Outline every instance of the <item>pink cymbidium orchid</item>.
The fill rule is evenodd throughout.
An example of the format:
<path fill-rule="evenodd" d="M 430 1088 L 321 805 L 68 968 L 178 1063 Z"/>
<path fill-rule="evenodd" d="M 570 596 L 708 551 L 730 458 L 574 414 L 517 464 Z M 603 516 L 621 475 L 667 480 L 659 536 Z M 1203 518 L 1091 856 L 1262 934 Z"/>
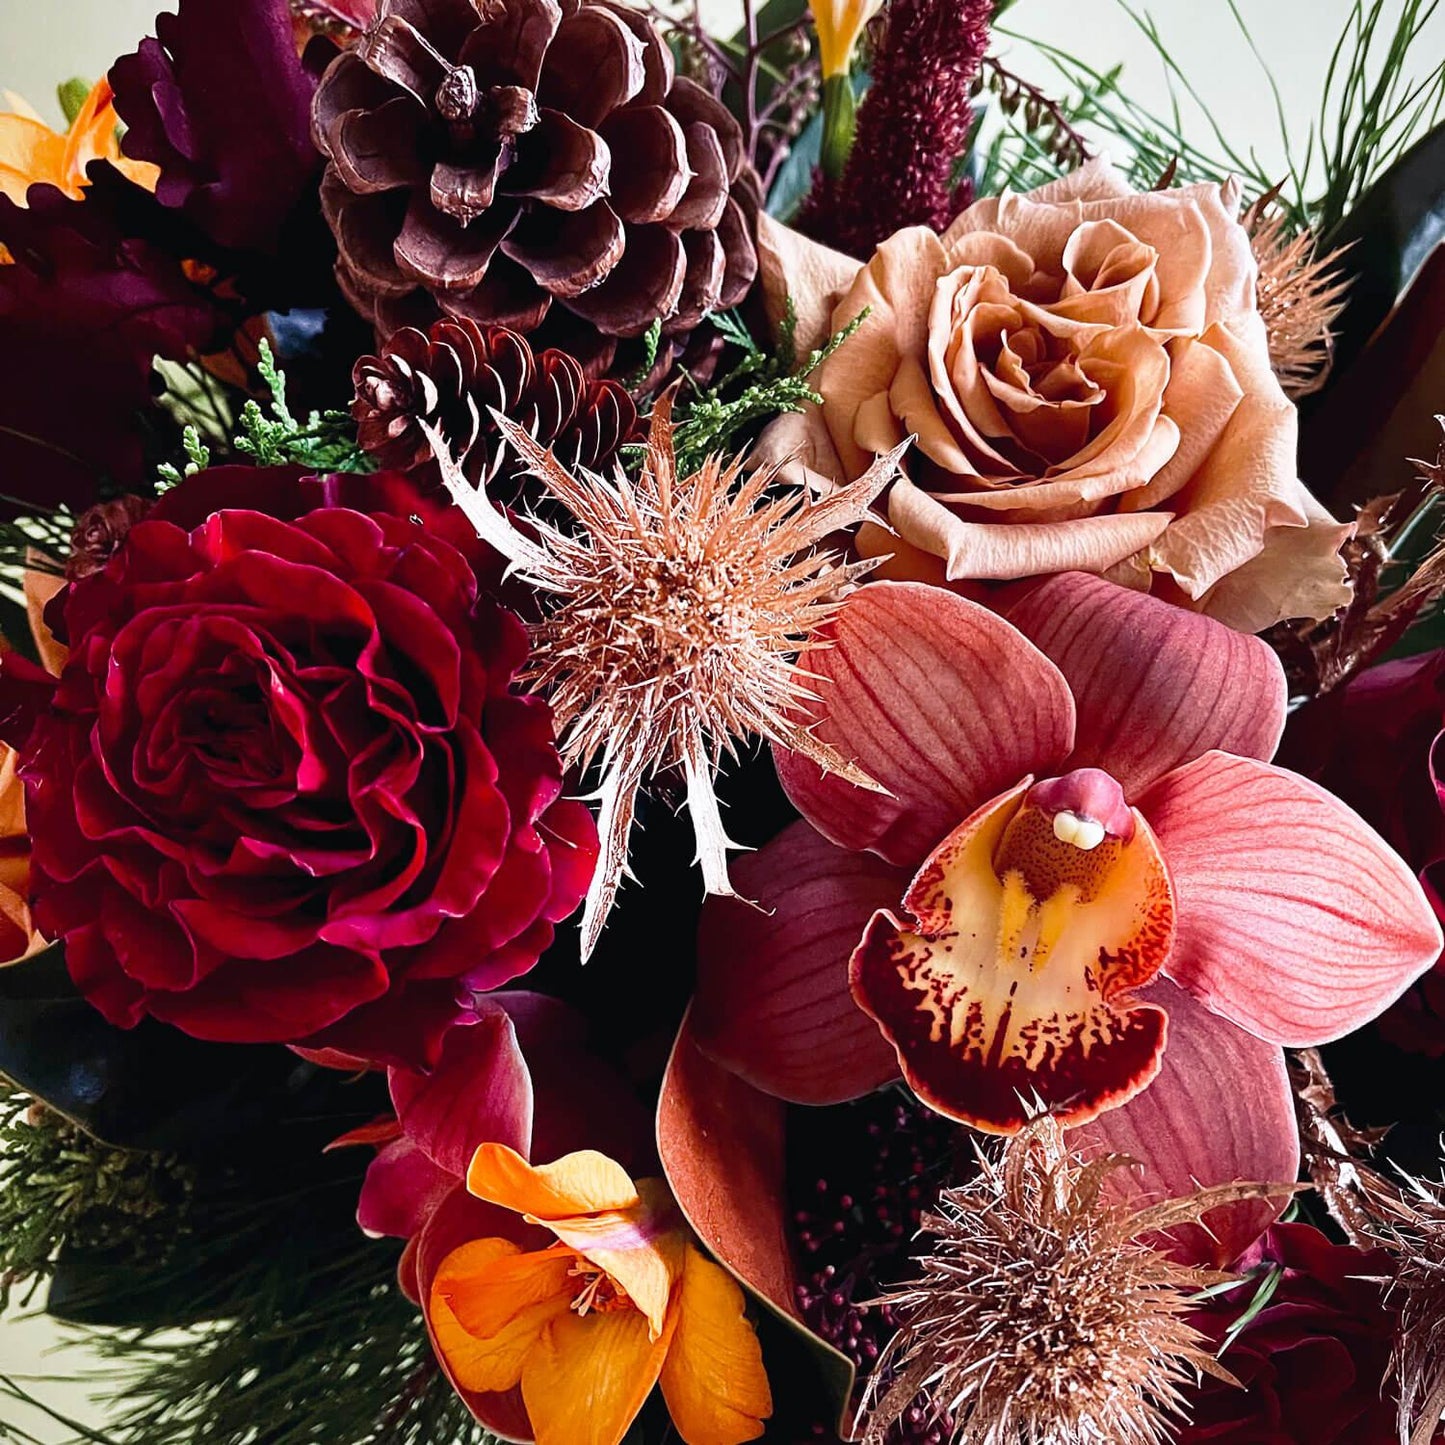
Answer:
<path fill-rule="evenodd" d="M 1307 780 L 1269 764 L 1285 720 L 1285 683 L 1277 658 L 1262 641 L 1095 577 L 1066 573 L 1035 588 L 1004 618 L 939 588 L 877 581 L 854 592 L 804 666 L 816 675 L 816 735 L 888 789 L 887 797 L 828 775 L 797 755 L 777 753 L 780 778 L 803 818 L 732 870 L 740 900 L 710 899 L 704 913 L 692 1031 L 702 1052 L 759 1090 L 797 1103 L 839 1103 L 902 1076 L 931 1108 L 987 1132 L 1012 1133 L 1042 1107 L 1098 1145 L 1140 1159 L 1145 1171 L 1117 1171 L 1120 1187 L 1163 1197 L 1234 1179 L 1292 1181 L 1299 1150 L 1282 1048 L 1332 1041 L 1374 1017 L 1440 956 L 1441 930 L 1412 873 L 1355 812 Z M 1223 1262 L 1270 1223 L 1271 1206 L 1255 1202 L 1223 1211 L 1190 1251 Z"/>

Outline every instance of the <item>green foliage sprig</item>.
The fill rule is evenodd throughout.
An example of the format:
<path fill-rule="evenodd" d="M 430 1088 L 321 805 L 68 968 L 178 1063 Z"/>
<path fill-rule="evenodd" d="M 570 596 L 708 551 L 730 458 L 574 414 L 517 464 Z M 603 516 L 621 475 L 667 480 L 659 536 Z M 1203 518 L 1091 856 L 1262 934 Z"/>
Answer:
<path fill-rule="evenodd" d="M 803 411 L 808 405 L 821 405 L 823 398 L 808 384 L 814 372 L 855 334 L 868 314 L 866 309 L 799 363 L 796 353 L 796 313 L 789 299 L 776 346 L 770 351 L 761 348 L 735 313 L 717 313 L 710 320 L 724 338 L 744 352 L 741 360 L 716 384 L 681 398 L 676 408 L 674 441 L 680 470 L 695 471 L 708 455 L 736 450 L 735 441 L 743 431 L 783 413 Z"/>
<path fill-rule="evenodd" d="M 68 1245 L 86 1249 L 123 1249 L 139 1255 L 164 1249 L 164 1241 L 184 1225 L 186 1206 L 194 1182 L 190 1171 L 173 1156 L 116 1148 L 98 1142 L 61 1116 L 0 1077 L 0 1310 L 8 1306 L 17 1289 L 24 1304 L 49 1275 L 62 1248 Z"/>
<path fill-rule="evenodd" d="M 1321 109 L 1302 140 L 1288 126 L 1271 62 L 1254 39 L 1237 0 L 1228 0 L 1229 16 L 1259 65 L 1261 86 L 1273 97 L 1285 159 L 1282 176 L 1249 148 L 1236 144 L 1172 52 L 1156 21 L 1127 0 L 1115 0 L 1159 56 L 1171 88 L 1169 113 L 1158 114 L 1132 97 L 1118 67 L 1101 72 L 1056 43 L 999 26 L 997 33 L 1026 46 L 1050 65 L 1061 91 L 1050 108 L 1023 107 L 1005 118 L 984 159 L 980 192 L 1028 189 L 1069 169 L 1069 158 L 1055 145 L 1059 121 L 1103 138 L 1116 151 L 1122 146 L 1134 186 L 1147 190 L 1167 174 L 1183 181 L 1219 181 L 1237 175 L 1252 198 L 1279 190 L 1275 203 L 1295 231 L 1308 228 L 1325 238 L 1370 186 L 1413 142 L 1445 117 L 1445 59 L 1431 66 L 1420 79 L 1410 80 L 1407 67 L 1440 0 L 1353 0 L 1322 83 Z"/>
<path fill-rule="evenodd" d="M 216 1325 L 177 1336 L 96 1336 L 96 1341 L 126 1381 L 115 1399 L 119 1413 L 108 1445 L 288 1445 L 494 1445 L 494 1439 L 471 1416 L 436 1364 L 419 1311 L 397 1290 L 395 1245 L 366 1239 L 358 1232 L 353 1246 L 298 1282 L 293 1260 L 282 1269 L 261 1267 L 233 1316 Z"/>
<path fill-rule="evenodd" d="M 285 373 L 277 366 L 267 339 L 260 339 L 257 369 L 270 393 L 269 415 L 255 399 L 247 402 L 241 413 L 236 449 L 263 466 L 295 464 L 320 472 L 370 472 L 375 464 L 359 446 L 351 417 L 342 410 L 312 411 L 304 422 L 292 415 L 287 403 Z"/>

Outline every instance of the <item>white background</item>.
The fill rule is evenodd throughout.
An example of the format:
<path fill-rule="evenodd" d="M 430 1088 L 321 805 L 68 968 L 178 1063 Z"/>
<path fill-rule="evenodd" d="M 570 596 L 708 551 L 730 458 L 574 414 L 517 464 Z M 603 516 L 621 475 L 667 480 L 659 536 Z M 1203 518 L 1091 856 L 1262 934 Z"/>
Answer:
<path fill-rule="evenodd" d="M 158 0 L 0 0 L 0 89 L 20 93 L 52 120 L 60 118 L 53 87 L 70 76 L 95 77 L 148 30 Z M 1274 102 L 1254 57 L 1234 26 L 1224 0 L 1157 0 L 1149 7 L 1170 48 L 1204 98 L 1215 120 L 1240 151 L 1253 147 L 1271 172 L 1282 168 L 1283 150 Z M 1351 0 L 1239 0 L 1259 50 L 1270 59 L 1289 126 L 1302 147 L 1306 128 L 1316 113 L 1331 48 L 1351 8 Z M 1103 71 L 1122 60 L 1130 93 L 1144 104 L 1163 108 L 1168 96 L 1161 68 L 1150 45 L 1114 0 L 1018 0 L 1005 21 L 1009 28 L 1050 41 Z M 58 1380 L 84 1367 L 84 1351 L 52 1352 L 58 1335 L 43 1319 L 0 1319 L 0 1369 L 43 1376 L 52 1383 L 40 1391 L 68 1413 L 99 1421 L 79 1386 Z M 1435 16 L 1416 53 L 1416 69 L 1426 71 L 1445 51 L 1445 13 Z M 1002 43 L 1013 67 L 1033 79 L 1046 80 L 1049 71 L 1011 41 Z M 740 13 L 730 0 L 713 0 L 719 29 Z M 62 1439 L 65 1433 L 35 1426 L 41 1438 Z"/>

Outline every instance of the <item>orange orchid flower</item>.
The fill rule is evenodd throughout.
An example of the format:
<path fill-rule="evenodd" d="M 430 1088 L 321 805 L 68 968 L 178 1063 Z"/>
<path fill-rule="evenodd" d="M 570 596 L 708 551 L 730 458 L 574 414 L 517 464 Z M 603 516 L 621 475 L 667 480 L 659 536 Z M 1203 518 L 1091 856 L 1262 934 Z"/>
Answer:
<path fill-rule="evenodd" d="M 53 131 L 27 104 L 9 95 L 10 111 L 0 113 L 0 192 L 24 207 L 30 185 L 51 184 L 72 199 L 78 199 L 87 183 L 86 166 L 96 159 L 108 160 L 131 180 L 153 192 L 160 172 L 157 166 L 124 158 L 120 153 L 113 93 L 104 76 L 92 88 L 67 132 Z"/>
<path fill-rule="evenodd" d="M 459 1246 L 444 1259 L 433 1280 L 428 1301 L 432 1334 L 450 1374 L 464 1393 L 484 1397 L 519 1389 L 536 1445 L 618 1445 L 657 1382 L 686 1445 L 737 1445 L 760 1436 L 772 1402 L 757 1337 L 744 1314 L 742 1292 L 730 1276 L 697 1249 L 662 1179 L 632 1180 L 622 1166 L 597 1151 L 578 1151 L 539 1168 L 505 1145 L 484 1144 L 472 1159 L 466 1186 L 473 1196 L 523 1217 L 536 1239 L 479 1238 Z"/>

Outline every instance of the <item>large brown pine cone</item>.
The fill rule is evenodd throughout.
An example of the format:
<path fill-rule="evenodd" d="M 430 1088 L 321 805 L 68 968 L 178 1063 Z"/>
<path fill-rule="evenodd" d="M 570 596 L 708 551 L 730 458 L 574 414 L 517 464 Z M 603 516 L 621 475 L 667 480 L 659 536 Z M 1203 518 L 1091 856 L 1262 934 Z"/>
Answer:
<path fill-rule="evenodd" d="M 560 307 L 605 339 L 639 336 L 660 319 L 669 336 L 689 330 L 711 309 L 737 304 L 756 275 L 756 251 L 743 204 L 752 191 L 740 127 L 720 102 L 691 80 L 676 75 L 668 46 L 645 14 L 608 0 L 382 0 L 377 20 L 354 48 L 336 57 L 318 88 L 312 117 L 317 143 L 330 159 L 322 190 L 323 205 L 339 246 L 338 274 L 353 303 L 385 333 L 401 321 L 442 313 L 530 333 Z"/>
<path fill-rule="evenodd" d="M 489 411 L 496 409 L 524 427 L 541 445 L 552 447 L 565 465 L 606 471 L 636 426 L 637 410 L 625 389 L 614 381 L 587 379 L 575 358 L 555 349 L 535 353 L 525 338 L 504 327 L 481 327 L 469 320 L 444 319 L 423 332 L 410 327 L 395 331 L 379 354 L 361 358 L 352 370 L 356 394 L 352 407 L 361 446 L 384 467 L 406 470 L 430 462 L 430 444 L 419 423 L 436 427 L 473 482 L 484 485 L 515 471 L 518 464 L 502 443 Z"/>

